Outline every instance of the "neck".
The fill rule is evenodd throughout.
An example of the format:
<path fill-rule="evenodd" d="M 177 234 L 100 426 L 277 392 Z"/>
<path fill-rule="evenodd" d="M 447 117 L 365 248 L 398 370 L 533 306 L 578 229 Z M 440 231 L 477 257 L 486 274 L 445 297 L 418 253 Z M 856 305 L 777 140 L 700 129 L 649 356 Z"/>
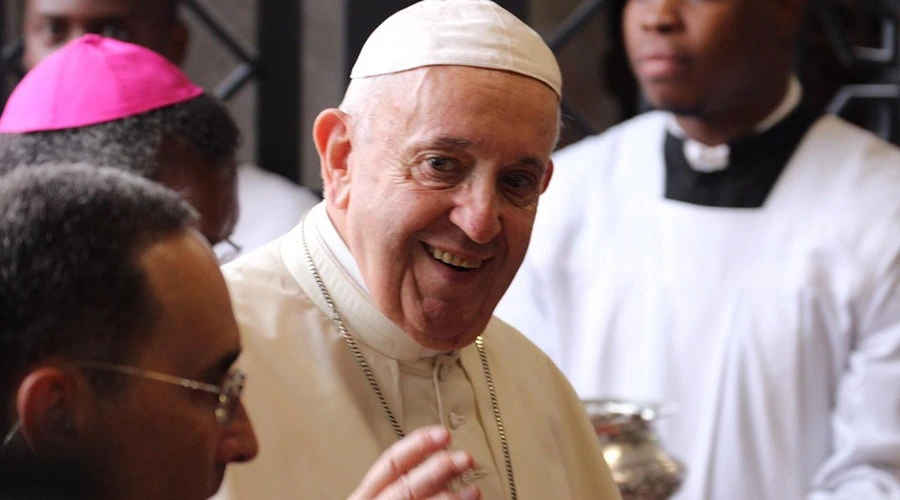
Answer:
<path fill-rule="evenodd" d="M 755 127 L 774 111 L 786 96 L 789 88 L 789 77 L 783 80 L 777 79 L 771 79 L 771 83 L 761 90 L 756 98 L 742 98 L 740 103 L 728 110 L 717 114 L 703 115 L 676 115 L 675 119 L 687 137 L 707 145 L 713 146 L 727 143 L 736 139 L 753 134 Z"/>

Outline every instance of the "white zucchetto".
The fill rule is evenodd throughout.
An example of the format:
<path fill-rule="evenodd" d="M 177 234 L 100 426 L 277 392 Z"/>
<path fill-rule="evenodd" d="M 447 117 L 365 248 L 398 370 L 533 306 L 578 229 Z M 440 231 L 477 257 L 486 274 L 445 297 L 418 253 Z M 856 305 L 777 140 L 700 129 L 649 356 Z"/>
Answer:
<path fill-rule="evenodd" d="M 468 66 L 509 71 L 536 79 L 548 85 L 557 95 L 561 97 L 562 78 L 558 64 L 552 51 L 535 31 L 508 11 L 490 0 L 423 0 L 392 15 L 373 31 L 365 43 L 351 72 L 351 79 L 390 74 L 427 66 L 442 65 Z"/>

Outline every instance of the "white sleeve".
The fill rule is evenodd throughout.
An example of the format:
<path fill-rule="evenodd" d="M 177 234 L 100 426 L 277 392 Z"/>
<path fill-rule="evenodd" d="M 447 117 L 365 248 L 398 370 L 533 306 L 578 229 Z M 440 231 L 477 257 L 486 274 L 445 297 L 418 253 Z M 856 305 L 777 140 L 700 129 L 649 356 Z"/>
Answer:
<path fill-rule="evenodd" d="M 900 499 L 900 256 L 893 261 L 885 278 L 856 304 L 853 312 L 856 317 L 854 348 L 835 395 L 835 405 L 831 420 L 833 453 L 821 466 L 815 475 L 809 500 L 864 499 L 868 500 Z"/>

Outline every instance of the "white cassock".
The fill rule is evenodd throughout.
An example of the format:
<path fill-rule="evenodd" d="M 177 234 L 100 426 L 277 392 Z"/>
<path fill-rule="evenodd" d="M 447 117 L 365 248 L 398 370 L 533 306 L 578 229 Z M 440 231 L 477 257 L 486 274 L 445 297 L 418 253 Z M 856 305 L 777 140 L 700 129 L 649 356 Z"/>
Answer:
<path fill-rule="evenodd" d="M 527 259 L 496 313 L 521 330 L 549 354 L 584 398 L 616 397 L 675 404 L 677 413 L 656 423 L 664 446 L 687 464 L 688 476 L 677 498 L 686 500 L 833 499 L 900 499 L 900 154 L 896 148 L 834 117 L 821 117 L 806 135 L 761 208 L 739 209 L 703 206 L 665 199 L 662 150 L 668 115 L 653 111 L 556 153 L 554 178 L 541 200 Z"/>
<path fill-rule="evenodd" d="M 240 164 L 237 173 L 239 216 L 231 239 L 242 248 L 244 254 L 265 244 L 286 233 L 296 225 L 304 213 L 319 202 L 320 198 L 308 188 L 298 185 L 278 175 L 251 164 Z"/>
<path fill-rule="evenodd" d="M 332 251 L 322 233 L 336 234 L 321 203 L 289 234 L 224 268 L 241 331 L 244 350 L 240 362 L 249 379 L 243 399 L 254 425 L 261 450 L 254 462 L 229 467 L 219 498 L 246 499 L 345 499 L 380 454 L 397 439 L 381 406 L 333 321 L 306 263 L 300 233 L 304 230 L 313 260 L 342 317 L 374 373 L 388 403 L 406 434 L 421 426 L 442 423 L 452 434 L 451 448 L 470 451 L 478 468 L 464 479 L 482 489 L 485 499 L 508 499 L 506 463 L 479 352 L 474 344 L 450 354 L 428 353 L 378 311 L 350 271 L 339 263 L 341 255 L 349 255 L 345 245 Z M 550 360 L 518 332 L 494 317 L 483 334 L 500 414 L 506 431 L 517 492 L 520 499 L 610 499 L 618 497 L 591 426 L 574 391 Z"/>

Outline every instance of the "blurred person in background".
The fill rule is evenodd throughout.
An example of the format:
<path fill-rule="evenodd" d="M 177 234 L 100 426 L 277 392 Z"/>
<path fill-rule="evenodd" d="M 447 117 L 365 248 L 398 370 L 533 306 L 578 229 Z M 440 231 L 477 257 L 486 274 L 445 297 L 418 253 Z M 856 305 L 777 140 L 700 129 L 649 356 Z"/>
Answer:
<path fill-rule="evenodd" d="M 498 315 L 518 327 L 550 355 L 585 399 L 613 398 L 674 404 L 678 411 L 657 423 L 665 447 L 686 462 L 687 477 L 677 498 L 696 500 L 752 500 L 764 498 L 873 499 L 900 498 L 900 153 L 896 147 L 840 119 L 815 112 L 791 69 L 806 0 L 627 0 L 622 17 L 625 47 L 642 92 L 654 110 L 555 153 L 555 179 L 543 198 L 526 260 L 498 309 Z"/>
<path fill-rule="evenodd" d="M 190 31 L 178 13 L 180 0 L 24 0 L 23 34 L 24 44 L 23 66 L 29 70 L 46 56 L 82 35 L 92 33 L 131 42 L 154 50 L 178 66 L 182 64 L 190 44 Z M 244 252 L 257 248 L 292 228 L 306 210 L 320 201 L 320 197 L 310 190 L 250 163 L 241 163 L 237 168 L 237 193 L 240 210 L 231 239 Z M 235 251 L 232 246 L 224 245 L 217 249 L 217 253 L 233 258 Z"/>
<path fill-rule="evenodd" d="M 200 229 L 212 246 L 231 236 L 237 216 L 235 149 L 239 138 L 236 126 L 222 105 L 189 80 L 178 68 L 155 52 L 140 46 L 94 35 L 85 35 L 45 59 L 28 73 L 13 91 L 0 118 L 0 169 L 8 170 L 17 166 L 82 162 L 124 169 L 150 179 L 178 192 L 201 214 Z"/>

